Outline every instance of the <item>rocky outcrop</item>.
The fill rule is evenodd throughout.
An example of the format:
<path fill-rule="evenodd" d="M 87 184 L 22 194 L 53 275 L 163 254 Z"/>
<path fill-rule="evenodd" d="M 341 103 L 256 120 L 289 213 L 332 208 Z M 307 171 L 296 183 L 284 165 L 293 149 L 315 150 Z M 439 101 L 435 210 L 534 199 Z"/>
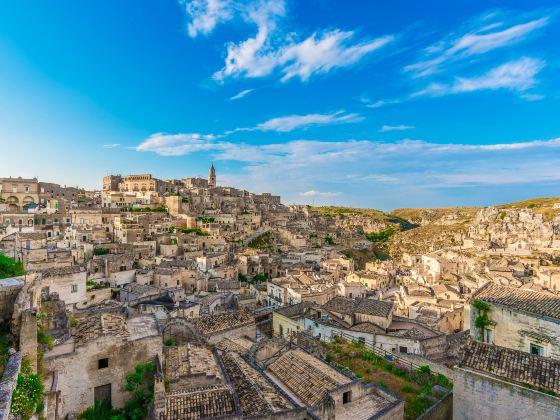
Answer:
<path fill-rule="evenodd" d="M 523 249 L 534 250 L 556 248 L 560 246 L 560 217 L 556 217 L 551 220 L 545 220 L 543 214 L 537 213 L 530 209 L 499 209 L 495 207 L 489 207 L 480 210 L 468 229 L 467 238 L 482 241 L 488 241 L 500 248 Z"/>

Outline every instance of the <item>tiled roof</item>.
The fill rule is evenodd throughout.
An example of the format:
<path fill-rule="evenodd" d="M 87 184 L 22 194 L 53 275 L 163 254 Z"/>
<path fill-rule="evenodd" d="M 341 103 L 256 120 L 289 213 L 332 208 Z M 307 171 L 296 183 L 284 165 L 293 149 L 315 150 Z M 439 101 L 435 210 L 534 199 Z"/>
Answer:
<path fill-rule="evenodd" d="M 223 358 L 223 363 L 236 391 L 243 415 L 247 415 L 268 414 L 283 410 L 291 409 L 292 405 L 269 382 L 261 373 L 251 366 L 236 353 L 226 353 Z"/>
<path fill-rule="evenodd" d="M 538 315 L 550 317 L 551 318 L 560 319 L 560 296 L 547 293 L 498 285 L 493 283 L 488 284 L 473 295 L 473 299 L 479 299 L 489 303 L 497 304 L 521 310 Z"/>
<path fill-rule="evenodd" d="M 322 361 L 317 359 L 301 350 L 296 349 L 288 351 L 283 354 L 268 366 L 268 370 L 277 378 L 303 403 L 308 406 L 313 406 L 319 403 L 323 398 L 327 392 L 343 384 L 351 382 L 350 379 L 339 372 Z"/>
<path fill-rule="evenodd" d="M 53 267 L 37 271 L 41 273 L 43 278 L 61 276 L 70 275 L 82 272 L 85 272 L 85 268 L 78 265 L 68 266 Z"/>
<path fill-rule="evenodd" d="M 216 361 L 212 352 L 207 348 L 203 346 L 199 346 L 189 343 L 186 345 L 164 348 L 165 361 L 164 366 L 165 375 L 172 381 L 176 380 L 182 377 L 186 377 L 196 375 L 204 375 L 221 380 L 222 376 L 221 371 Z"/>
<path fill-rule="evenodd" d="M 535 387 L 560 393 L 560 361 L 553 359 L 534 355 L 520 351 L 470 340 L 462 349 L 462 357 L 459 366 L 464 368 L 468 368 L 486 373 L 504 379 L 521 384 L 528 384 Z"/>
<path fill-rule="evenodd" d="M 76 328 L 74 335 L 75 341 L 78 346 L 107 335 L 116 337 L 120 337 L 124 339 L 128 338 L 129 334 L 125 316 L 123 315 L 111 313 L 98 313 L 80 320 Z"/>
<path fill-rule="evenodd" d="M 327 302 L 323 307 L 326 310 L 337 313 L 348 314 L 358 313 L 383 317 L 388 317 L 391 313 L 393 309 L 393 303 L 380 300 L 368 299 L 363 299 L 355 300 L 340 296 L 338 296 Z"/>
<path fill-rule="evenodd" d="M 254 318 L 253 314 L 247 311 L 235 311 L 233 312 L 229 312 L 197 318 L 193 320 L 193 322 L 198 330 L 204 335 L 209 335 L 248 325 L 254 324 Z"/>
<path fill-rule="evenodd" d="M 217 385 L 211 386 L 195 388 L 168 393 L 166 397 L 164 414 L 160 415 L 160 420 L 186 420 L 217 417 L 235 413 L 235 405 L 230 387 L 226 385 Z"/>
<path fill-rule="evenodd" d="M 391 313 L 393 309 L 393 303 L 380 300 L 368 299 L 361 299 L 358 303 L 355 312 L 358 313 L 377 316 L 384 317 L 388 317 Z"/>

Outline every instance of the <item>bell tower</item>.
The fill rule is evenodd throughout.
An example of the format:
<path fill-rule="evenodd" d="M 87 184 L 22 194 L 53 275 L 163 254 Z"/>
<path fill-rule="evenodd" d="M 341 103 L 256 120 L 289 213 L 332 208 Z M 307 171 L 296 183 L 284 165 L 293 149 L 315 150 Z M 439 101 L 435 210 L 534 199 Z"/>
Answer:
<path fill-rule="evenodd" d="M 209 170 L 208 179 L 208 186 L 211 187 L 216 187 L 216 172 L 213 163 L 213 161 Z"/>

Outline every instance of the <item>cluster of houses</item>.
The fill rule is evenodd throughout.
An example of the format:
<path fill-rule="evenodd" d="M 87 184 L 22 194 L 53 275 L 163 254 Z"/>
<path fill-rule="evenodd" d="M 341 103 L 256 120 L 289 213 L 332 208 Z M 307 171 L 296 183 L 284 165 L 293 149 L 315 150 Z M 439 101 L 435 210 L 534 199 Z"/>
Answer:
<path fill-rule="evenodd" d="M 153 402 L 149 408 L 149 419 L 240 418 L 358 418 L 404 419 L 405 399 L 374 383 L 366 384 L 362 379 L 327 362 L 301 343 L 305 340 L 330 342 L 340 337 L 361 344 L 385 356 L 405 358 L 453 372 L 453 415 L 456 419 L 555 417 L 560 409 L 560 296 L 555 293 L 560 284 L 560 274 L 552 254 L 479 248 L 465 240 L 462 246 L 418 255 L 404 254 L 397 258 L 360 262 L 345 250 L 366 251 L 372 244 L 364 238 L 364 230 L 384 227 L 377 222 L 359 229 L 346 218 L 317 215 L 306 206 L 284 206 L 277 195 L 255 193 L 217 185 L 214 165 L 207 178 L 160 180 L 148 174 L 104 177 L 102 191 L 94 192 L 21 178 L 0 178 L 0 253 L 22 263 L 25 274 L 0 280 L 1 321 L 9 324 L 14 340 L 0 390 L 0 419 L 8 418 L 11 394 L 17 385 L 17 370 L 25 358 L 42 378 L 45 391 L 41 415 L 51 420 L 76 416 L 100 400 L 121 408 L 129 397 L 123 381 L 139 362 L 155 364 Z M 537 222 L 525 214 L 522 220 L 529 224 Z M 479 219 L 485 222 L 496 215 L 488 213 Z M 472 236 L 480 235 L 481 229 L 471 231 Z"/>

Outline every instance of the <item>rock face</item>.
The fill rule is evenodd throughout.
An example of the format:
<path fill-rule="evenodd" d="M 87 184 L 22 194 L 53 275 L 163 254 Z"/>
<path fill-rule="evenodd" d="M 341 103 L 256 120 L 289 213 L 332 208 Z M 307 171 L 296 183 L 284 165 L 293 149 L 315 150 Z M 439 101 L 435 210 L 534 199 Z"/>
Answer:
<path fill-rule="evenodd" d="M 530 209 L 500 209 L 493 207 L 489 207 L 480 210 L 468 229 L 467 237 L 478 241 L 489 241 L 501 248 L 524 249 L 548 249 L 560 246 L 560 217 L 556 217 L 551 220 L 545 220 L 543 214 L 536 213 Z"/>

